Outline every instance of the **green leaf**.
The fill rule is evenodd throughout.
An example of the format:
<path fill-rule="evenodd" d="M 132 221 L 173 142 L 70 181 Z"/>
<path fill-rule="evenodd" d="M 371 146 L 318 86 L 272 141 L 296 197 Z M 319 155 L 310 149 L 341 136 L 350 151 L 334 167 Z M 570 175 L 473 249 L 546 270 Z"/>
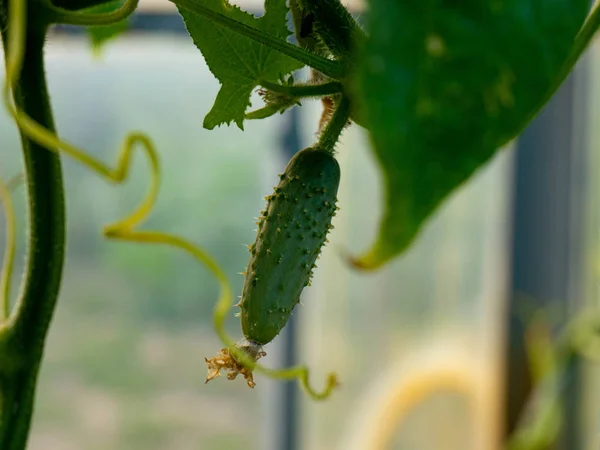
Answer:
<path fill-rule="evenodd" d="M 100 51 L 104 44 L 118 36 L 128 28 L 129 24 L 129 20 L 127 19 L 111 25 L 99 26 L 91 26 L 87 29 L 92 45 L 94 52 L 97 53 Z M 87 13 L 103 13 L 115 11 L 121 7 L 124 2 L 121 0 L 116 0 L 82 10 Z"/>
<path fill-rule="evenodd" d="M 496 150 L 514 138 L 537 111 L 559 74 L 588 11 L 589 0 L 473 0 L 458 2 L 451 0 L 369 0 L 368 39 L 361 54 L 355 78 L 356 101 L 366 117 L 377 157 L 383 171 L 386 194 L 385 211 L 376 241 L 369 251 L 354 261 L 357 267 L 372 269 L 381 265 L 406 249 L 416 237 L 426 220 L 447 196 L 493 156 Z"/>
<path fill-rule="evenodd" d="M 233 121 L 242 129 L 245 111 L 250 105 L 250 97 L 253 90 L 263 80 L 275 82 L 285 75 L 302 67 L 301 63 L 251 39 L 215 23 L 208 19 L 189 11 L 178 5 L 178 9 L 184 20 L 188 31 L 196 45 L 201 51 L 212 73 L 222 85 L 213 107 L 204 120 L 203 126 L 209 130 L 224 123 L 229 124 Z M 197 3 L 280 39 L 284 40 L 291 34 L 287 26 L 286 15 L 288 10 L 284 0 L 265 0 L 265 14 L 259 19 L 224 0 L 196 0 Z"/>

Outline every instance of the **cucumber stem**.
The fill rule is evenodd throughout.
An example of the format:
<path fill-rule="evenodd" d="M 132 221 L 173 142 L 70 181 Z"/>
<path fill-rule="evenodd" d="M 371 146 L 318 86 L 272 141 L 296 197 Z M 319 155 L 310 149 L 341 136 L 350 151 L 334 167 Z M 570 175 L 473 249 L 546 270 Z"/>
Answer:
<path fill-rule="evenodd" d="M 325 127 L 319 137 L 316 147 L 333 154 L 336 145 L 343 130 L 349 123 L 349 119 L 351 111 L 349 98 L 347 96 L 343 95 L 339 101 Z"/>

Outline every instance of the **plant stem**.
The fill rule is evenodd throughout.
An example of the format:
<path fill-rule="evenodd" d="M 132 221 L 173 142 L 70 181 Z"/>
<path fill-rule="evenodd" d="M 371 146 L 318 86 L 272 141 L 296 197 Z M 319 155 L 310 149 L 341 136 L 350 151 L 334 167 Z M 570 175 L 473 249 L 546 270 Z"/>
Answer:
<path fill-rule="evenodd" d="M 194 0 L 170 0 L 177 6 L 204 17 L 235 32 L 239 33 L 257 42 L 273 49 L 307 65 L 317 70 L 331 78 L 339 80 L 345 77 L 346 73 L 346 69 L 344 65 L 338 62 L 330 60 L 326 58 L 289 43 L 281 38 L 272 36 L 260 30 L 215 11 Z"/>
<path fill-rule="evenodd" d="M 317 145 L 318 148 L 333 153 L 335 145 L 338 141 L 342 131 L 347 126 L 350 114 L 350 100 L 346 95 L 342 96 L 331 117 L 324 129 L 320 135 Z"/>
<path fill-rule="evenodd" d="M 65 224 L 64 196 L 60 158 L 57 154 L 42 147 L 21 134 L 22 146 L 26 172 L 29 210 L 29 221 L 27 269 L 20 297 L 10 319 L 10 346 L 25 359 L 24 364 L 17 372 L 0 372 L 1 405 L 0 428 L 0 449 L 5 450 L 24 450 L 27 441 L 33 408 L 37 378 L 47 332 L 53 313 L 60 286 L 64 256 Z M 14 100 L 18 107 L 48 129 L 55 130 L 46 85 L 42 52 L 47 28 L 32 18 L 28 22 L 26 37 L 24 62 L 14 90 Z M 6 10 L 0 12 L 0 23 L 5 56 L 9 53 L 9 36 Z"/>
<path fill-rule="evenodd" d="M 319 97 L 343 92 L 343 84 L 335 81 L 322 84 L 288 85 L 290 86 L 269 82 L 264 80 L 259 82 L 261 86 L 271 91 L 289 96 L 290 97 L 300 98 L 305 97 Z"/>

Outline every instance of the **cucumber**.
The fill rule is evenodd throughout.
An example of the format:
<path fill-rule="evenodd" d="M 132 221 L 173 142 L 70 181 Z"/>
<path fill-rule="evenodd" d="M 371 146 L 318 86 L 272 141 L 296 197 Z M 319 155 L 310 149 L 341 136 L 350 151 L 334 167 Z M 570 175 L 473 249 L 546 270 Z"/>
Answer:
<path fill-rule="evenodd" d="M 336 213 L 337 193 L 340 180 L 340 166 L 331 153 L 310 147 L 299 152 L 289 161 L 272 195 L 266 197 L 267 206 L 259 218 L 256 242 L 248 248 L 251 254 L 246 271 L 241 299 L 238 304 L 240 308 L 241 326 L 245 339 L 235 345 L 237 350 L 241 350 L 254 361 L 265 355 L 262 346 L 272 341 L 284 327 L 299 301 L 301 292 L 310 284 L 316 260 L 320 254 L 328 233 L 333 228 L 331 222 Z M 231 370 L 227 377 L 234 380 L 239 373 L 245 377 L 249 386 L 254 387 L 252 369 L 238 362 L 230 348 L 225 348 L 215 358 L 206 359 L 209 371 L 206 382 L 220 375 L 222 369 Z"/>
<path fill-rule="evenodd" d="M 330 153 L 318 149 L 308 148 L 297 153 L 289 162 L 273 194 L 267 197 L 267 207 L 261 214 L 256 242 L 250 247 L 251 255 L 246 271 L 241 303 L 241 322 L 243 334 L 250 342 L 263 345 L 274 339 L 287 322 L 305 286 L 309 286 L 315 264 L 332 226 L 331 221 L 336 211 L 337 194 L 340 178 L 340 166 Z"/>

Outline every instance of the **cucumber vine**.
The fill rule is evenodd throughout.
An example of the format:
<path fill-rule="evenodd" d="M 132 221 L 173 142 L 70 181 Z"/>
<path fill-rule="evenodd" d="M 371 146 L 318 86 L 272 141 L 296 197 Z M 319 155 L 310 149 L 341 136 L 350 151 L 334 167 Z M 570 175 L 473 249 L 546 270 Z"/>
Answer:
<path fill-rule="evenodd" d="M 502 10 L 490 5 L 457 7 L 456 15 L 446 13 L 442 1 L 418 3 L 370 0 L 366 28 L 361 27 L 339 0 L 277 0 L 265 0 L 265 13 L 258 18 L 223 0 L 170 0 L 178 8 L 190 35 L 222 87 L 203 124 L 208 129 L 233 122 L 242 129 L 245 120 L 264 119 L 300 104 L 305 99 L 321 99 L 323 110 L 313 154 L 326 154 L 329 162 L 335 162 L 335 147 L 344 129 L 353 122 L 367 129 L 385 177 L 385 211 L 376 242 L 366 253 L 351 260 L 356 268 L 374 270 L 408 249 L 439 204 L 519 132 L 536 115 L 568 75 L 600 25 L 599 8 L 589 14 L 587 0 L 552 0 L 554 7 L 533 18 L 528 8 L 534 0 L 507 1 Z M 0 180 L 0 194 L 6 217 L 6 247 L 0 279 L 0 449 L 21 450 L 26 446 L 33 407 L 37 376 L 61 281 L 65 241 L 65 218 L 61 155 L 75 160 L 110 183 L 121 184 L 128 178 L 132 154 L 136 148 L 146 156 L 150 166 L 150 183 L 145 197 L 132 213 L 102 229 L 107 239 L 171 246 L 184 251 L 206 267 L 219 282 L 220 292 L 214 311 L 214 328 L 226 347 L 218 357 L 207 360 L 210 380 L 219 374 L 219 367 L 233 367 L 246 376 L 251 387 L 253 370 L 277 379 L 298 379 L 313 399 L 326 399 L 338 383 L 335 374 L 329 375 L 324 389 L 319 392 L 310 385 L 307 367 L 301 366 L 275 371 L 256 362 L 263 350 L 248 353 L 226 334 L 224 324 L 232 308 L 232 291 L 226 275 L 211 256 L 186 238 L 141 228 L 159 196 L 160 164 L 157 150 L 148 135 L 137 131 L 126 135 L 114 166 L 109 166 L 56 135 L 44 71 L 43 50 L 48 29 L 55 24 L 95 27 L 123 24 L 137 8 L 139 0 L 126 0 L 106 12 L 93 12 L 94 8 L 109 4 L 103 0 L 0 0 L 0 25 L 7 69 L 2 99 L 21 135 L 29 211 L 26 275 L 14 307 L 10 309 L 11 275 L 14 258 L 15 225 L 9 186 Z M 337 182 L 294 168 L 310 181 L 297 186 L 284 181 L 273 193 L 274 216 L 263 215 L 281 226 L 264 228 L 275 241 L 286 226 L 300 226 L 299 216 L 309 211 L 324 215 L 323 224 L 311 217 L 302 219 L 314 234 L 311 246 L 301 251 L 318 255 L 334 213 L 326 187 L 337 190 Z M 257 87 L 266 105 L 248 113 L 250 95 Z M 258 265 L 273 271 L 270 248 L 265 247 Z M 308 81 L 297 82 L 291 74 L 307 65 L 311 71 Z M 292 16 L 297 45 L 289 43 L 288 11 Z M 317 203 L 304 184 L 318 190 L 324 203 Z M 241 322 L 257 336 L 265 336 L 243 317 Z M 284 202 L 290 189 L 299 208 Z M 302 290 L 308 272 L 309 258 L 302 267 Z M 473 35 L 473 29 L 485 30 L 487 40 Z M 301 247 L 290 250 L 287 241 L 279 246 L 291 255 Z M 254 249 L 267 244 L 260 232 Z M 222 363 L 221 356 L 233 357 L 233 366 Z M 252 311 L 263 314 L 265 305 L 254 305 Z M 275 329 L 284 326 L 292 306 Z M 296 290 L 287 303 L 297 303 Z M 467 20 L 478 26 L 457 26 Z M 311 185 L 317 179 L 326 184 Z M 292 270 L 289 277 L 300 277 Z"/>

